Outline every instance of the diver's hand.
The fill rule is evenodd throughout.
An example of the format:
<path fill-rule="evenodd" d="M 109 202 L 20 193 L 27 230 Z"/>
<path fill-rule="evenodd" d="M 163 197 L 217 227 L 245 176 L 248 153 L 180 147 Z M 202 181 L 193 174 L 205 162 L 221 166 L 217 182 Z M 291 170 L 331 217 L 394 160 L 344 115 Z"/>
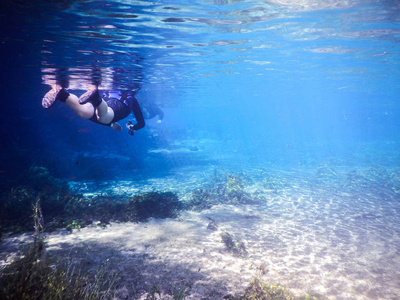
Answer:
<path fill-rule="evenodd" d="M 128 133 L 133 136 L 134 134 L 134 126 L 131 121 L 127 121 L 129 122 L 126 124 L 127 130 L 128 128 Z"/>

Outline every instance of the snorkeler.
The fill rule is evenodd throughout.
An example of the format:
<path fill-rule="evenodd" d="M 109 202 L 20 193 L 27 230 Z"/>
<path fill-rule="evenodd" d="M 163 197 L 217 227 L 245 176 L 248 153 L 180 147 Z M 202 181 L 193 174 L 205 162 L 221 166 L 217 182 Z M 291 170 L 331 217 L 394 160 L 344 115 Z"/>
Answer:
<path fill-rule="evenodd" d="M 144 128 L 145 124 L 142 112 L 138 102 L 134 96 L 134 93 L 122 93 L 120 97 L 109 97 L 107 93 L 105 99 L 102 98 L 96 85 L 91 85 L 86 93 L 84 93 L 79 99 L 76 95 L 68 93 L 62 86 L 57 84 L 52 86 L 52 89 L 44 97 L 42 101 L 42 106 L 47 109 L 53 106 L 55 102 L 60 101 L 64 103 L 75 112 L 75 114 L 82 118 L 87 119 L 96 123 L 108 126 L 118 131 L 122 131 L 122 126 L 117 122 L 129 116 L 132 111 L 137 122 L 134 125 L 130 120 L 127 125 L 130 135 L 134 135 L 134 131 Z"/>

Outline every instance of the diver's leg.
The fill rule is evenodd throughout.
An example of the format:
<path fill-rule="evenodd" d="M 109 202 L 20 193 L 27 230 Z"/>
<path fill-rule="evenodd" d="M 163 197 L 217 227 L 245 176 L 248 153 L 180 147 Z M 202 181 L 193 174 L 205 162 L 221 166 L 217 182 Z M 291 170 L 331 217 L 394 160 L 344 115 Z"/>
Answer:
<path fill-rule="evenodd" d="M 76 95 L 68 93 L 66 90 L 59 85 L 53 85 L 52 90 L 47 93 L 44 97 L 42 101 L 42 106 L 45 108 L 49 108 L 53 106 L 56 101 L 64 102 L 67 106 L 73 110 L 75 114 L 82 118 L 86 119 L 90 119 L 93 115 L 95 110 L 92 104 L 88 103 L 83 105 L 79 104 L 79 101 Z"/>
<path fill-rule="evenodd" d="M 110 124 L 114 117 L 114 112 L 112 108 L 110 108 L 104 100 L 101 100 L 100 106 L 96 107 L 96 111 L 97 119 L 100 123 L 105 124 Z"/>
<path fill-rule="evenodd" d="M 42 100 L 42 106 L 47 109 L 52 107 L 55 103 L 58 100 L 64 102 L 65 102 L 67 98 L 69 95 L 69 93 L 59 85 L 55 84 L 56 85 L 52 85 L 52 89 L 48 92 L 45 95 Z"/>
<path fill-rule="evenodd" d="M 65 89 L 69 87 L 69 79 L 67 73 L 66 74 L 67 69 L 63 68 L 64 69 L 49 69 L 45 68 L 44 70 L 46 74 L 43 75 L 43 79 L 45 83 L 49 84 L 51 86 L 51 90 L 45 94 L 42 100 L 42 106 L 47 109 L 51 108 L 55 103 L 57 101 L 65 102 L 69 94 Z"/>
<path fill-rule="evenodd" d="M 114 117 L 114 112 L 101 97 L 99 92 L 97 88 L 97 86 L 93 85 L 89 87 L 88 91 L 79 98 L 79 102 L 81 105 L 85 105 L 90 104 L 94 107 L 97 118 L 98 121 L 103 124 L 109 124 L 112 120 Z"/>
<path fill-rule="evenodd" d="M 65 102 L 67 106 L 73 110 L 76 115 L 80 117 L 85 119 L 89 119 L 93 116 L 95 112 L 95 108 L 94 107 L 91 103 L 81 104 L 80 105 L 79 100 L 77 96 L 73 94 L 70 94 L 68 98 L 67 98 Z"/>
<path fill-rule="evenodd" d="M 86 93 L 85 93 L 79 97 L 79 103 L 82 104 L 90 103 L 96 108 L 99 106 L 102 100 L 102 99 L 98 90 L 97 86 L 93 85 L 90 85 L 88 89 Z"/>

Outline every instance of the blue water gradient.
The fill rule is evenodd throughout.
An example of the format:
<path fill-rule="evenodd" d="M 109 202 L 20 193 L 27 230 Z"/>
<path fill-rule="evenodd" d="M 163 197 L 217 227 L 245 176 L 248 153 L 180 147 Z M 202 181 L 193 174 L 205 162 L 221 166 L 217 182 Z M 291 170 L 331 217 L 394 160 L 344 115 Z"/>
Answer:
<path fill-rule="evenodd" d="M 268 264 L 269 278 L 303 291 L 316 287 L 331 299 L 397 299 L 400 295 L 399 283 L 400 223 L 400 6 L 398 0 L 170 0 L 147 1 L 2 0 L 0 11 L 0 202 L 12 201 L 10 190 L 30 180 L 26 170 L 48 170 L 50 175 L 67 181 L 72 190 L 90 197 L 101 195 L 127 198 L 138 192 L 157 191 L 173 191 L 182 202 L 189 201 L 193 190 L 206 191 L 221 178 L 236 178 L 236 183 L 260 203 L 245 205 L 220 205 L 201 212 L 187 212 L 177 223 L 204 230 L 191 246 L 184 226 L 168 239 L 156 238 L 153 247 L 136 231 L 142 224 L 127 231 L 130 239 L 114 234 L 115 227 L 109 226 L 104 248 L 111 247 L 113 237 L 120 240 L 110 256 L 117 257 L 124 251 L 147 258 L 159 255 L 162 263 L 155 276 L 143 267 L 143 281 L 161 280 L 159 270 L 167 270 L 165 255 L 171 246 L 198 247 L 187 251 L 189 260 L 173 251 L 186 285 L 189 268 L 211 256 L 225 256 L 220 244 L 211 247 L 205 223 L 212 217 L 246 242 L 250 253 L 235 276 L 227 275 L 233 285 L 243 284 L 256 265 Z M 123 133 L 80 118 L 61 102 L 48 109 L 41 108 L 42 97 L 58 79 L 69 80 L 69 92 L 80 96 L 94 80 L 101 82 L 99 89 L 139 90 L 136 96 L 141 106 L 156 105 L 164 111 L 164 119 L 159 123 L 157 117 L 146 121 L 146 126 L 131 136 L 124 127 L 133 116 L 121 121 Z M 209 280 L 217 278 L 208 289 L 214 294 L 214 285 L 224 280 L 213 265 L 207 272 L 198 267 L 194 271 Z M 72 234 L 61 236 L 60 249 L 67 247 L 70 254 L 78 239 Z M 130 277 L 121 272 L 121 286 L 134 287 Z M 97 264 L 105 256 L 98 247 L 91 246 Z M 172 226 L 164 226 L 164 220 L 159 223 L 167 237 Z M 124 255 L 122 268 L 135 265 Z M 201 295 L 205 299 L 222 299 L 227 293 L 216 296 Z M 101 246 L 98 230 L 92 238 Z M 230 272 L 230 259 L 221 271 Z M 173 268 L 164 273 L 176 275 Z M 195 283 L 204 286 L 203 278 Z"/>
<path fill-rule="evenodd" d="M 1 7 L 1 65 L 2 115 L 1 176 L 12 179 L 30 164 L 44 165 L 56 176 L 75 179 L 129 177 L 146 174 L 157 176 L 183 166 L 210 164 L 237 167 L 243 164 L 284 168 L 314 167 L 323 164 L 346 166 L 369 165 L 399 166 L 399 69 L 400 9 L 397 1 L 278 1 L 234 1 L 224 0 L 200 1 L 39 1 L 34 5 L 29 2 L 8 0 Z M 101 71 L 102 88 L 130 89 L 132 85 L 141 86 L 138 98 L 140 103 L 152 102 L 164 109 L 165 117 L 160 125 L 154 118 L 133 137 L 78 118 L 60 102 L 48 111 L 41 108 L 41 99 L 55 80 L 56 69 L 70 78 L 70 90 L 80 96 L 91 81 L 94 68 Z"/>

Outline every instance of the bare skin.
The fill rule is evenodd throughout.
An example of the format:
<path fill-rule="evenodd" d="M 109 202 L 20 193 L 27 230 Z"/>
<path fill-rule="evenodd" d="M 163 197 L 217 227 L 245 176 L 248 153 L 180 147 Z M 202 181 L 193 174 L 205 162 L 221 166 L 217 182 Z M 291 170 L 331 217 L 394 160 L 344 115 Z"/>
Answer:
<path fill-rule="evenodd" d="M 96 112 L 97 119 L 100 123 L 105 124 L 107 124 L 111 122 L 114 117 L 114 112 L 112 108 L 108 107 L 107 103 L 103 100 L 102 100 L 100 105 L 97 107 L 95 112 Z M 96 89 L 97 87 L 93 85 L 92 85 L 88 87 L 88 92 L 90 92 Z M 92 104 L 88 103 L 86 103 L 90 105 Z"/>
<path fill-rule="evenodd" d="M 66 100 L 65 103 L 71 110 L 73 110 L 76 115 L 84 119 L 90 119 L 95 112 L 98 122 L 105 124 L 109 124 L 114 117 L 114 112 L 112 108 L 108 107 L 107 103 L 103 99 L 99 106 L 95 108 L 91 103 L 80 104 L 77 96 L 71 93 Z M 114 130 L 121 131 L 122 127 L 117 123 L 112 123 L 111 126 Z M 97 88 L 96 86 L 89 86 L 88 92 L 90 92 Z M 56 85 L 53 85 L 52 89 L 56 90 L 61 88 Z"/>

